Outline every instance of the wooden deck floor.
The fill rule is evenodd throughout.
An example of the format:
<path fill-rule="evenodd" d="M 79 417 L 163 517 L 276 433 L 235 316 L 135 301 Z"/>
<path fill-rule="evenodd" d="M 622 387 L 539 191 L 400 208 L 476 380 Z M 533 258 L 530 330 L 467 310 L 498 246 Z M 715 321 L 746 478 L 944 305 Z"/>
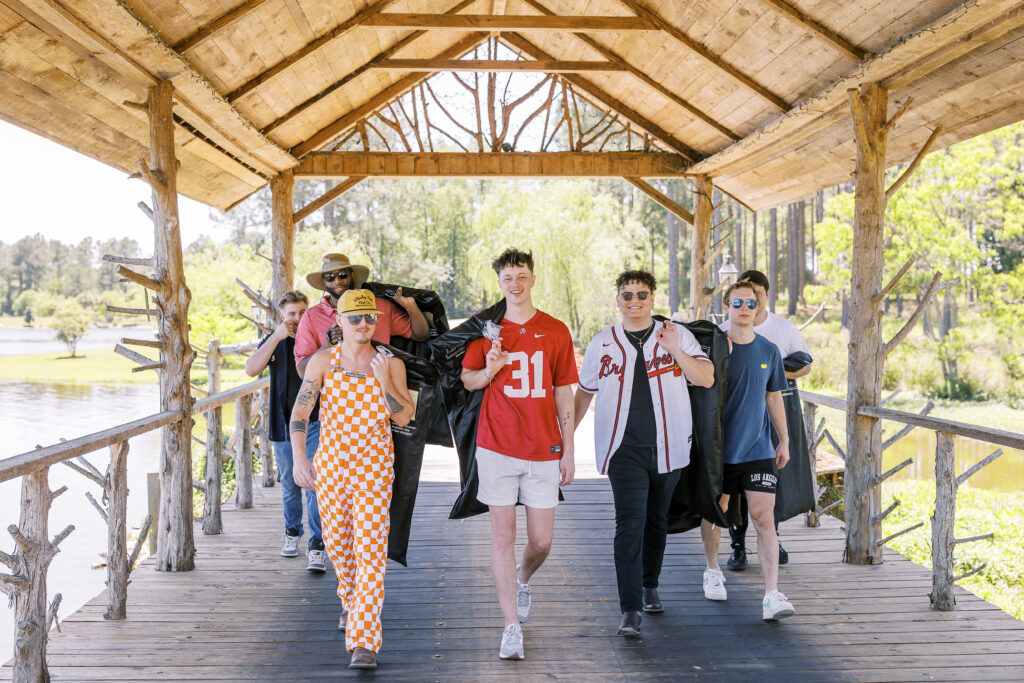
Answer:
<path fill-rule="evenodd" d="M 783 538 L 792 562 L 782 569 L 780 585 L 796 606 L 797 616 L 775 625 L 760 620 L 761 577 L 755 560 L 745 573 L 727 572 L 729 599 L 725 604 L 705 601 L 700 584 L 703 562 L 697 532 L 670 537 L 660 591 L 667 611 L 644 619 L 642 641 L 617 638 L 618 609 L 611 544 L 613 526 L 611 496 L 606 480 L 579 480 L 566 491 L 566 503 L 558 510 L 554 551 L 534 580 L 534 616 L 525 628 L 527 660 L 505 663 L 496 659 L 502 623 L 489 571 L 487 518 L 450 522 L 446 515 L 457 490 L 454 484 L 424 483 L 421 487 L 407 569 L 391 564 L 387 576 L 384 647 L 375 676 L 387 681 L 578 680 L 800 680 L 815 681 L 1024 680 L 1024 624 L 968 593 L 958 590 L 958 611 L 940 614 L 929 609 L 930 574 L 892 552 L 881 567 L 852 567 L 841 563 L 842 533 L 837 521 L 809 530 L 798 519 L 784 525 Z M 322 680 L 360 676 L 348 670 L 343 635 L 335 629 L 339 610 L 332 574 L 317 578 L 304 572 L 304 560 L 279 558 L 280 502 L 277 489 L 262 490 L 255 510 L 225 512 L 225 534 L 211 538 L 197 534 L 197 571 L 174 575 L 140 567 L 129 589 L 128 621 L 104 622 L 101 595 L 64 622 L 62 634 L 53 633 L 48 653 L 54 680 Z M 11 676 L 10 666 L 0 669 L 0 680 Z"/>

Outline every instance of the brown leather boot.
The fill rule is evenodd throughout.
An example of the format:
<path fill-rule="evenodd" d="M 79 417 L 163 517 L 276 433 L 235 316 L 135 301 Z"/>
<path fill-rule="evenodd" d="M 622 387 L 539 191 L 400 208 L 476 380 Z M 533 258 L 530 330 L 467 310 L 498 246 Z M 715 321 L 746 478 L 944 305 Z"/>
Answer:
<path fill-rule="evenodd" d="M 368 649 L 359 647 L 353 649 L 349 667 L 355 669 L 375 669 L 377 666 L 377 658 L 376 654 Z"/>

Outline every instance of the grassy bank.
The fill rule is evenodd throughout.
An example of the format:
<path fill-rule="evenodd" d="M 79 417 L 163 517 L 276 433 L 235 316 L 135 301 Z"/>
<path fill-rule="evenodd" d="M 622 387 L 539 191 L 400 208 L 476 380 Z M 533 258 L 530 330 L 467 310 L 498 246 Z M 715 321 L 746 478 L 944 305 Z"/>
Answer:
<path fill-rule="evenodd" d="M 1020 552 L 1024 545 L 1024 493 L 1004 493 L 963 486 L 957 496 L 955 536 L 959 538 L 994 533 L 995 539 L 957 545 L 954 574 L 962 574 L 988 563 L 981 572 L 962 581 L 957 584 L 1024 621 L 1024 555 Z M 883 484 L 883 504 L 887 505 L 896 497 L 902 504 L 883 522 L 883 534 L 887 535 L 918 522 L 925 522 L 923 526 L 886 544 L 921 566 L 931 567 L 931 517 L 934 507 L 935 492 L 933 483 L 928 481 L 902 481 Z"/>
<path fill-rule="evenodd" d="M 70 358 L 66 352 L 0 357 L 0 381 L 12 381 L 53 384 L 155 384 L 157 380 L 154 371 L 134 373 L 130 371 L 136 365 L 108 348 L 81 351 L 76 358 Z M 222 385 L 229 386 L 248 379 L 240 368 L 223 368 L 222 373 Z M 193 381 L 205 384 L 205 370 L 200 363 L 193 366 Z M 156 354 L 144 353 L 152 358 Z"/>

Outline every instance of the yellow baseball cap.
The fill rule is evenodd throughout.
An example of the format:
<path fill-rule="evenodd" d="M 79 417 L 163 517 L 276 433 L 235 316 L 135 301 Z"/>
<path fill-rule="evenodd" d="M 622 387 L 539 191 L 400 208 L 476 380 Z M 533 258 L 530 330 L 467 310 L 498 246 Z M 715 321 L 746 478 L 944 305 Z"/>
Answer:
<path fill-rule="evenodd" d="M 368 313 L 381 314 L 381 311 L 377 310 L 376 303 L 374 295 L 371 291 L 363 289 L 354 289 L 345 291 L 340 298 L 337 308 L 337 312 L 342 315 Z"/>

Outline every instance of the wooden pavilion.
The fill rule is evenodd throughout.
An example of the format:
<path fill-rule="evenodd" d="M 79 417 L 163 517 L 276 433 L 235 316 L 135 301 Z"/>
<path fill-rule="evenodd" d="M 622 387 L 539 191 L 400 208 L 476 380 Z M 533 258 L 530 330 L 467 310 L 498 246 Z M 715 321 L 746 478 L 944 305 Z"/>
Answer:
<path fill-rule="evenodd" d="M 0 118 L 146 180 L 153 188 L 153 206 L 141 206 L 155 224 L 156 246 L 152 260 L 122 264 L 122 275 L 153 291 L 159 316 L 161 407 L 166 414 L 190 415 L 188 312 L 190 295 L 182 273 L 177 193 L 226 210 L 269 183 L 273 199 L 273 290 L 275 295 L 292 286 L 294 223 L 367 178 L 438 176 L 596 176 L 625 178 L 692 226 L 691 313 L 701 317 L 709 303 L 713 186 L 754 210 L 770 207 L 841 182 L 856 180 L 846 457 L 846 561 L 857 564 L 881 563 L 881 479 L 880 379 L 885 358 L 914 324 L 943 279 L 937 273 L 918 312 L 893 340 L 881 339 L 879 304 L 912 262 L 883 285 L 883 219 L 886 199 L 927 152 L 1024 118 L 1024 3 L 1020 0 L 693 0 L 337 0 L 0 0 Z M 494 92 L 493 79 L 459 80 L 483 105 L 475 115 L 448 114 L 466 136 L 443 148 L 434 146 L 424 85 L 432 75 L 449 72 L 541 74 L 550 94 L 535 119 L 563 116 L 579 100 L 603 113 L 598 125 L 571 135 L 567 148 L 551 149 L 544 135 L 519 138 L 509 126 L 511 103 Z M 157 567 L 174 572 L 193 568 L 190 419 L 165 420 Z M 645 177 L 692 177 L 697 197 L 692 215 L 645 181 Z M 293 182 L 303 177 L 336 178 L 344 181 L 307 207 L 293 207 Z M 381 151 L 373 135 L 383 123 L 404 144 Z M 885 170 L 908 161 L 907 169 L 887 188 Z M 38 628 L 29 640 L 42 650 L 45 636 Z M 126 265 L 152 266 L 152 274 L 137 273 Z M 39 474 L 23 463 L 26 482 Z"/>

